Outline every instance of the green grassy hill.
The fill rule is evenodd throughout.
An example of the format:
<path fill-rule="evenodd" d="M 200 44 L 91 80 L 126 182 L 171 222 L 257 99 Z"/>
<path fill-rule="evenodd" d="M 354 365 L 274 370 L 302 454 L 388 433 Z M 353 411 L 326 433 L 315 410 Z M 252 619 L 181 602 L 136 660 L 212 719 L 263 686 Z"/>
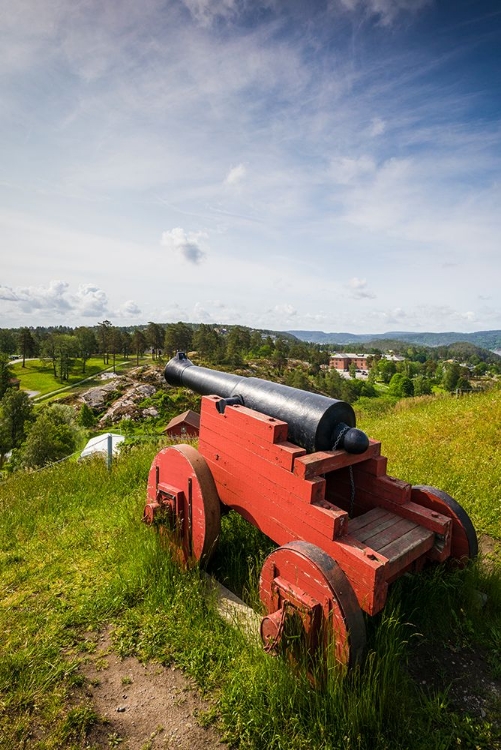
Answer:
<path fill-rule="evenodd" d="M 446 750 L 454 748 L 501 748 L 501 704 L 490 698 L 481 702 L 483 714 L 466 712 L 452 702 L 446 685 L 415 679 L 412 671 L 421 644 L 433 644 L 446 662 L 465 649 L 482 655 L 491 680 L 501 677 L 501 583 L 498 564 L 448 573 L 444 568 L 399 580 L 382 614 L 368 621 L 369 637 L 367 658 L 363 668 L 346 678 L 332 671 L 323 690 L 314 690 L 304 673 L 293 673 L 287 662 L 269 657 L 220 619 L 199 571 L 182 572 L 170 561 L 154 530 L 141 523 L 148 471 L 158 445 L 132 447 L 107 471 L 103 460 L 79 464 L 67 463 L 35 473 L 18 473 L 0 487 L 0 749 L 92 748 L 87 739 L 91 726 L 102 721 L 80 690 L 83 680 L 78 668 L 103 628 L 112 625 L 114 645 L 120 654 L 178 664 L 196 678 L 215 702 L 205 721 L 215 721 L 233 747 L 285 750 L 337 750 L 341 748 L 364 750 Z M 380 419 L 362 417 L 358 425 L 383 443 L 382 452 L 389 457 L 389 473 L 415 483 L 433 484 L 455 496 L 470 514 L 479 530 L 499 537 L 501 392 L 467 398 L 408 401 Z M 213 573 L 231 581 L 233 568 L 246 569 L 246 587 L 254 601 L 257 574 L 269 542 L 237 516 L 226 516 Z M 487 595 L 487 604 L 480 610 L 477 590 Z"/>
<path fill-rule="evenodd" d="M 501 390 L 496 389 L 487 393 L 456 398 L 447 395 L 442 397 L 424 397 L 400 401 L 395 408 L 382 417 L 359 416 L 358 425 L 373 438 L 382 441 L 382 454 L 389 458 L 388 473 L 413 484 L 428 484 L 448 492 L 461 504 L 471 517 L 478 533 L 488 533 L 501 540 Z"/>

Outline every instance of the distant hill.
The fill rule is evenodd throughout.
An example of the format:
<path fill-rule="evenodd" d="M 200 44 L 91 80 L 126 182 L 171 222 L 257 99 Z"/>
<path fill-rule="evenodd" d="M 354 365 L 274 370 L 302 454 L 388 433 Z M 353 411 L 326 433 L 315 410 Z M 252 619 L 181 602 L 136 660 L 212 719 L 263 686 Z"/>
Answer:
<path fill-rule="evenodd" d="M 485 349 L 496 350 L 501 350 L 501 330 L 481 331 L 472 333 L 450 332 L 437 333 L 433 332 L 421 332 L 423 333 L 394 331 L 380 334 L 355 334 L 344 332 L 337 332 L 327 333 L 320 331 L 288 330 L 288 333 L 303 341 L 324 344 L 335 344 L 344 346 L 348 344 L 366 344 L 383 340 L 396 340 L 430 347 L 445 346 L 460 342 L 466 342 Z"/>

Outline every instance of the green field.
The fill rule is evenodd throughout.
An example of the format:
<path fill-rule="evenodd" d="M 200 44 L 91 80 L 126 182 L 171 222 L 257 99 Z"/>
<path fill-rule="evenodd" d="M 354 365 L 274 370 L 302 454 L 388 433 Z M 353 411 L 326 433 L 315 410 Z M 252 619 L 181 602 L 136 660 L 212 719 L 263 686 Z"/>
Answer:
<path fill-rule="evenodd" d="M 102 357 L 93 357 L 86 361 L 85 373 L 82 373 L 82 364 L 80 360 L 75 360 L 74 366 L 68 380 L 62 381 L 54 376 L 52 365 L 36 359 L 26 361 L 24 369 L 21 363 L 17 363 L 12 366 L 14 376 L 21 381 L 21 389 L 36 393 L 40 397 L 64 388 L 77 386 L 83 380 L 87 380 L 103 371 L 112 369 L 112 365 L 104 365 Z M 135 365 L 136 359 L 125 361 L 117 358 L 116 366 L 117 372 Z M 94 383 L 88 382 L 86 386 L 91 387 Z"/>
<path fill-rule="evenodd" d="M 449 750 L 460 748 L 501 749 L 501 700 L 484 701 L 482 716 L 454 706 L 446 686 L 414 678 L 412 667 L 424 645 L 443 655 L 443 666 L 463 652 L 481 654 L 490 680 L 501 678 L 501 572 L 498 559 L 457 572 L 438 567 L 397 581 L 382 614 L 368 619 L 368 652 L 363 667 L 346 677 L 332 668 L 322 689 L 314 689 L 304 673 L 280 658 L 272 659 L 221 619 L 199 571 L 183 572 L 170 561 L 154 530 L 141 523 L 148 471 L 157 447 L 146 445 L 130 449 L 114 463 L 111 474 L 102 460 L 81 464 L 62 464 L 34 474 L 18 473 L 0 487 L 0 748 L 98 750 L 87 742 L 92 725 L 103 721 L 89 708 L 78 667 L 86 657 L 93 637 L 110 624 L 118 653 L 181 666 L 201 684 L 214 703 L 202 721 L 215 723 L 232 747 L 266 750 Z M 389 457 L 389 473 L 416 483 L 434 484 L 454 495 L 467 508 L 479 530 L 501 539 L 499 519 L 501 395 L 499 391 L 466 399 L 411 400 L 380 418 L 361 418 L 359 426 L 383 443 L 382 452 Z M 257 604 L 256 580 L 270 542 L 238 516 L 226 516 L 218 550 L 211 571 Z M 479 591 L 486 596 L 484 607 L 479 606 Z"/>
<path fill-rule="evenodd" d="M 501 540 L 501 389 L 495 389 L 484 394 L 458 398 L 448 395 L 441 397 L 424 397 L 403 400 L 382 418 L 363 415 L 356 424 L 373 438 L 382 442 L 382 454 L 388 457 L 388 473 L 413 484 L 426 484 L 438 487 L 453 496 L 471 516 L 478 533 L 488 533 Z"/>

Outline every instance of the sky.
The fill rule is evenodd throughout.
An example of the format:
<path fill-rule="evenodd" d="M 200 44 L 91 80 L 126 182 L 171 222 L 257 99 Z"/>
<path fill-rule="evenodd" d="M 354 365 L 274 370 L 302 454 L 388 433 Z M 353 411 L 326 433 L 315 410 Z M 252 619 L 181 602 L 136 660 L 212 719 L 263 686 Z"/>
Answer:
<path fill-rule="evenodd" d="M 501 6 L 498 0 L 45 0 L 0 0 L 0 327 L 51 325 L 94 325 L 105 318 L 118 326 L 177 322 L 239 324 L 255 328 L 370 333 L 393 331 L 470 331 L 501 329 Z"/>

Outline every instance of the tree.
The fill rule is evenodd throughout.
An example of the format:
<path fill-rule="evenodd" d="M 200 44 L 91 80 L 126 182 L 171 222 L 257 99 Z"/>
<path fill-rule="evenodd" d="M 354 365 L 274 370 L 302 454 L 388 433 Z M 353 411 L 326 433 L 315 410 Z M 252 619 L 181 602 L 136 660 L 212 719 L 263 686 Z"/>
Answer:
<path fill-rule="evenodd" d="M 108 365 L 109 359 L 109 354 L 108 350 L 109 344 L 109 334 L 112 324 L 109 320 L 105 320 L 98 324 L 98 335 L 99 345 L 100 351 L 103 357 L 103 363 Z"/>
<path fill-rule="evenodd" d="M 165 332 L 162 326 L 156 323 L 149 321 L 146 333 L 147 344 L 151 347 L 152 353 L 152 358 L 155 359 L 159 356 L 163 346 L 165 336 Z"/>
<path fill-rule="evenodd" d="M 78 355 L 79 349 L 79 344 L 76 336 L 65 334 L 56 334 L 54 337 L 56 372 L 62 382 L 69 379 L 69 375 L 74 363 L 74 359 Z"/>
<path fill-rule="evenodd" d="M 471 387 L 470 383 L 468 379 L 464 377 L 460 377 L 457 382 L 456 387 L 457 390 L 462 391 L 470 391 Z"/>
<path fill-rule="evenodd" d="M 220 334 L 212 326 L 205 324 L 200 324 L 193 337 L 193 345 L 199 355 L 205 358 L 209 363 L 214 364 L 219 363 L 224 355 L 224 342 Z"/>
<path fill-rule="evenodd" d="M 23 362 L 21 367 L 25 368 L 25 362 L 26 358 L 32 356 L 35 350 L 36 344 L 31 332 L 30 328 L 24 327 L 20 329 L 18 334 L 18 338 Z"/>
<path fill-rule="evenodd" d="M 358 398 L 362 389 L 363 381 L 358 380 L 354 379 L 350 379 L 342 378 L 341 389 L 341 399 L 349 403 L 354 403 Z"/>
<path fill-rule="evenodd" d="M 377 363 L 377 368 L 378 374 L 384 383 L 390 383 L 393 376 L 396 372 L 396 363 L 392 360 L 382 359 Z"/>
<path fill-rule="evenodd" d="M 16 353 L 18 346 L 13 332 L 9 329 L 0 329 L 0 352 L 10 355 Z"/>
<path fill-rule="evenodd" d="M 275 368 L 280 375 L 283 371 L 287 363 L 287 359 L 289 351 L 288 341 L 284 338 L 280 336 L 277 336 L 274 345 L 274 349 L 272 353 L 272 363 Z"/>
<path fill-rule="evenodd" d="M 2 428 L 7 436 L 9 445 L 9 449 L 19 447 L 25 439 L 29 424 L 33 419 L 33 406 L 26 392 L 9 388 L 0 402 L 2 414 L 0 420 Z"/>
<path fill-rule="evenodd" d="M 128 331 L 122 330 L 121 333 L 121 339 L 122 353 L 125 360 L 128 360 L 129 355 L 131 347 L 131 343 L 132 339 L 131 335 Z"/>
<path fill-rule="evenodd" d="M 109 331 L 109 348 L 113 358 L 113 372 L 116 373 L 116 355 L 121 352 L 123 341 L 122 335 L 120 329 L 116 327 L 112 326 Z"/>
<path fill-rule="evenodd" d="M 10 438 L 3 422 L 0 419 L 0 468 L 3 468 L 4 458 L 5 454 L 11 449 Z"/>
<path fill-rule="evenodd" d="M 286 378 L 286 384 L 294 388 L 306 391 L 312 391 L 312 384 L 307 375 L 300 365 L 293 369 L 288 371 Z"/>
<path fill-rule="evenodd" d="M 139 365 L 139 358 L 143 355 L 147 345 L 146 338 L 144 334 L 140 329 L 136 329 L 132 336 L 131 345 L 134 352 L 136 356 L 136 364 Z"/>
<path fill-rule="evenodd" d="M 488 366 L 486 362 L 478 362 L 474 367 L 474 374 L 479 377 L 483 376 L 487 373 L 488 369 Z"/>
<path fill-rule="evenodd" d="M 71 408 L 56 404 L 46 408 L 41 412 L 30 430 L 25 444 L 22 451 L 22 461 L 28 468 L 38 468 L 57 461 L 70 455 L 75 451 L 78 432 L 74 419 L 74 413 Z"/>
<path fill-rule="evenodd" d="M 48 337 L 43 340 L 40 353 L 40 358 L 44 363 L 50 361 L 52 364 L 54 377 L 57 377 L 57 369 L 56 365 L 57 355 L 55 341 L 55 335 L 51 333 Z"/>
<path fill-rule="evenodd" d="M 78 344 L 78 352 L 82 362 L 82 374 L 85 374 L 86 368 L 86 362 L 97 349 L 97 341 L 93 328 L 81 326 L 75 329 L 75 334 Z"/>
<path fill-rule="evenodd" d="M 444 363 L 444 367 L 442 381 L 443 386 L 447 391 L 451 392 L 455 390 L 458 382 L 461 376 L 461 369 L 458 363 L 454 362 L 448 362 Z"/>
<path fill-rule="evenodd" d="M 332 398 L 338 399 L 342 399 L 342 387 L 343 379 L 341 375 L 334 369 L 330 369 L 325 375 L 325 390 L 328 396 Z"/>
<path fill-rule="evenodd" d="M 426 376 L 422 375 L 418 375 L 413 379 L 414 389 L 414 396 L 429 395 L 432 393 L 431 382 Z"/>
<path fill-rule="evenodd" d="M 8 359 L 6 355 L 0 353 L 0 399 L 2 399 L 8 388 L 11 387 L 11 382 L 13 378 L 13 372 Z"/>
<path fill-rule="evenodd" d="M 83 427 L 88 428 L 94 426 L 96 419 L 93 412 L 88 405 L 84 402 L 80 410 L 78 417 L 78 424 Z"/>
<path fill-rule="evenodd" d="M 167 355 L 171 356 L 175 355 L 177 351 L 187 352 L 191 350 L 193 343 L 193 332 L 191 327 L 181 321 L 175 324 L 170 324 L 165 328 L 164 346 L 164 350 Z"/>
<path fill-rule="evenodd" d="M 402 373 L 395 373 L 392 377 L 388 389 L 388 394 L 402 398 L 412 396 L 414 395 L 414 387 L 411 379 Z"/>
<path fill-rule="evenodd" d="M 257 330 L 254 330 L 251 335 L 250 348 L 254 356 L 258 356 L 259 350 L 262 345 L 263 341 L 261 332 Z"/>
<path fill-rule="evenodd" d="M 251 339 L 249 330 L 240 326 L 233 326 L 229 331 L 226 341 L 226 359 L 229 364 L 236 366 L 242 364 L 243 357 L 247 354 L 250 348 L 250 341 Z"/>

